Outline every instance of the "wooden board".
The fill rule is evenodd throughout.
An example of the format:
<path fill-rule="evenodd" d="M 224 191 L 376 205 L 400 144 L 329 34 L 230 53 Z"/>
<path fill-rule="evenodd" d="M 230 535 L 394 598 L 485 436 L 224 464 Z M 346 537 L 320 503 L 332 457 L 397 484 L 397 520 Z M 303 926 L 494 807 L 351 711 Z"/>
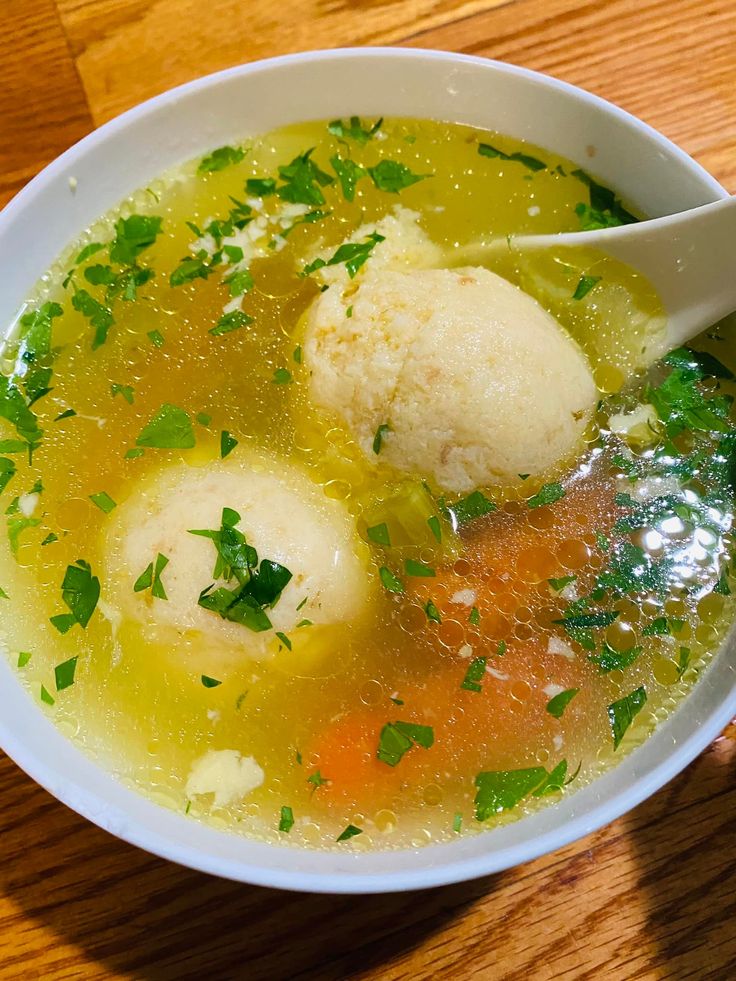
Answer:
<path fill-rule="evenodd" d="M 424 893 L 365 898 L 300 896 L 235 885 L 185 870 L 132 849 L 80 819 L 32 783 L 6 758 L 0 756 L 0 979 L 9 979 L 295 979 L 509 979 L 513 981 L 565 979 L 729 981 L 736 976 L 736 841 L 731 822 L 736 811 L 736 727 L 732 726 L 697 762 L 656 796 L 613 825 L 553 855 L 492 878 Z M 591 89 L 641 116 L 684 146 L 729 188 L 736 191 L 736 5 L 733 0 L 349 0 L 304 0 L 297 5 L 257 0 L 5 0 L 0 5 L 0 204 L 46 162 L 101 120 L 171 85 L 236 62 L 292 50 L 350 44 L 404 43 L 458 50 L 501 58 L 552 73 Z"/>

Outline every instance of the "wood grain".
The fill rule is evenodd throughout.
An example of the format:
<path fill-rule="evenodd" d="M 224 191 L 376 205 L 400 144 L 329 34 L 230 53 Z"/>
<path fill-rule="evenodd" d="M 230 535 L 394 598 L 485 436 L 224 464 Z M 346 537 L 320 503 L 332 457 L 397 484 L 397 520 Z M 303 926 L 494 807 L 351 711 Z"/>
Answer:
<path fill-rule="evenodd" d="M 0 4 L 0 207 L 43 166 L 90 130 L 93 125 L 84 90 L 67 46 L 54 0 L 3 0 Z"/>
<path fill-rule="evenodd" d="M 438 29 L 419 29 L 406 42 L 415 46 L 440 48 L 504 60 L 549 73 L 601 95 L 645 120 L 684 148 L 722 181 L 731 192 L 736 191 L 736 3 L 720 0 L 587 0 L 522 0 L 497 10 L 483 12 Z"/>
<path fill-rule="evenodd" d="M 0 979 L 9 979 L 193 979 L 415 981 L 434 979 L 629 981 L 731 981 L 736 975 L 736 841 L 731 824 L 736 810 L 736 725 L 662 792 L 613 825 L 553 855 L 495 877 L 431 892 L 369 898 L 309 897 L 240 886 L 190 872 L 130 848 L 78 818 L 26 778 L 7 758 L 0 756 Z M 305 0 L 297 6 L 260 0 L 5 0 L 0 5 L 0 203 L 48 160 L 99 121 L 171 85 L 233 63 L 296 49 L 351 44 L 406 42 L 499 57 L 556 74 L 616 101 L 677 140 L 729 187 L 736 191 L 736 5 L 733 0 L 334 0 Z"/>

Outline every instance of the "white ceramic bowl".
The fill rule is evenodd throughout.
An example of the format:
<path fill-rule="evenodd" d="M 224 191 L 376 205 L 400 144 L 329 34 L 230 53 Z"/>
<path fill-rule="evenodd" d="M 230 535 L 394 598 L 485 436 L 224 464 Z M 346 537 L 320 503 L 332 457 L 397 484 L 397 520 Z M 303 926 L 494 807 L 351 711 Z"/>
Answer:
<path fill-rule="evenodd" d="M 231 69 L 174 89 L 130 111 L 91 134 L 46 168 L 0 213 L 0 324 L 10 324 L 25 296 L 64 246 L 93 220 L 167 168 L 217 146 L 291 122 L 356 114 L 436 118 L 475 125 L 532 141 L 588 167 L 646 213 L 657 216 L 710 202 L 726 195 L 722 187 L 682 151 L 646 125 L 617 108 L 574 87 L 521 68 L 470 57 L 431 51 L 374 48 L 326 51 L 279 58 Z M 487 833 L 419 849 L 365 854 L 311 852 L 259 843 L 207 827 L 158 806 L 124 788 L 62 736 L 22 688 L 10 666 L 0 657 L 0 745 L 27 773 L 68 806 L 115 835 L 159 855 L 203 871 L 251 883 L 306 891 L 360 893 L 422 888 L 484 875 L 521 863 L 581 837 L 629 810 L 672 778 L 714 739 L 736 713 L 735 644 L 728 642 L 688 697 L 648 741 L 598 780 L 528 818 Z"/>

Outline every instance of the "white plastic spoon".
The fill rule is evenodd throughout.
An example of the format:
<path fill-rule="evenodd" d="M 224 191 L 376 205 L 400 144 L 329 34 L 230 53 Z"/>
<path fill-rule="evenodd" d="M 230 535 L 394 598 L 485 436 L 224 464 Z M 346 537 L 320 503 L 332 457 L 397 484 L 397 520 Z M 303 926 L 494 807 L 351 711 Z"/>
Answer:
<path fill-rule="evenodd" d="M 736 196 L 697 208 L 660 218 L 593 231 L 513 237 L 462 247 L 453 256 L 453 264 L 483 264 L 483 256 L 490 258 L 505 246 L 515 251 L 578 247 L 595 248 L 630 266 L 647 278 L 657 291 L 663 304 L 667 318 L 662 354 L 679 346 L 736 309 Z"/>

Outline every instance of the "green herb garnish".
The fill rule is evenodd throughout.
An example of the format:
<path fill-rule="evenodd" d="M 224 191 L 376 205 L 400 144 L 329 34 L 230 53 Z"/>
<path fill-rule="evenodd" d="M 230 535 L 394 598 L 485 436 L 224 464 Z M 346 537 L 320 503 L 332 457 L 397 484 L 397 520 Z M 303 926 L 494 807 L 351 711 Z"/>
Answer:
<path fill-rule="evenodd" d="M 281 367 L 274 370 L 272 381 L 274 384 L 281 385 L 291 383 L 293 379 L 291 373 L 285 368 Z"/>
<path fill-rule="evenodd" d="M 401 581 L 386 567 L 382 566 L 379 570 L 379 577 L 384 588 L 393 593 L 402 594 L 404 593 L 404 587 Z"/>
<path fill-rule="evenodd" d="M 601 281 L 602 277 L 598 276 L 582 275 L 573 294 L 573 300 L 582 300 L 594 287 L 597 283 Z"/>
<path fill-rule="evenodd" d="M 479 143 L 478 148 L 479 155 L 490 158 L 497 158 L 505 161 L 518 162 L 528 169 L 534 172 L 546 169 L 546 164 L 537 158 L 519 151 L 509 154 L 487 143 Z"/>
<path fill-rule="evenodd" d="M 115 501 L 104 491 L 102 491 L 97 493 L 89 495 L 90 500 L 101 510 L 105 513 L 108 514 L 117 506 Z"/>
<path fill-rule="evenodd" d="M 487 658 L 483 657 L 477 657 L 471 661 L 460 687 L 466 690 L 478 693 L 482 690 L 480 682 L 484 678 L 487 662 Z"/>
<path fill-rule="evenodd" d="M 561 718 L 567 706 L 574 697 L 579 693 L 580 689 L 576 688 L 572 688 L 559 693 L 553 697 L 547 702 L 546 711 L 556 719 Z"/>
<path fill-rule="evenodd" d="M 442 621 L 440 613 L 437 607 L 431 599 L 429 599 L 423 608 L 428 620 L 440 624 Z"/>
<path fill-rule="evenodd" d="M 160 577 L 162 573 L 169 561 L 168 557 L 158 553 L 155 563 L 151 562 L 144 571 L 137 579 L 134 584 L 133 589 L 136 593 L 150 589 L 153 597 L 164 600 L 168 599 L 162 582 Z"/>
<path fill-rule="evenodd" d="M 366 533 L 369 539 L 377 544 L 388 547 L 390 547 L 391 544 L 389 532 L 387 524 L 384 521 L 383 523 L 370 527 L 368 527 Z"/>
<path fill-rule="evenodd" d="M 625 651 L 619 651 L 613 648 L 606 642 L 604 642 L 601 655 L 589 655 L 589 660 L 593 663 L 597 665 L 601 673 L 609 673 L 615 670 L 623 670 L 633 664 L 642 651 L 642 647 L 638 646 Z"/>
<path fill-rule="evenodd" d="M 428 750 L 434 743 L 433 727 L 398 721 L 394 723 L 387 723 L 383 728 L 380 734 L 377 755 L 378 760 L 392 767 L 397 765 L 405 753 L 417 745 Z"/>
<path fill-rule="evenodd" d="M 217 687 L 223 683 L 221 681 L 205 675 L 203 674 L 201 677 L 201 682 L 204 687 L 209 689 Z"/>
<path fill-rule="evenodd" d="M 209 329 L 209 333 L 214 336 L 220 336 L 245 327 L 253 323 L 253 318 L 239 310 L 235 310 L 225 314 L 220 318 L 215 326 Z"/>
<path fill-rule="evenodd" d="M 527 505 L 529 509 L 534 509 L 541 506 L 551 505 L 562 499 L 565 495 L 565 490 L 559 482 L 555 482 L 544 485 L 539 492 L 528 500 Z"/>
<path fill-rule="evenodd" d="M 367 168 L 368 173 L 377 189 L 385 192 L 398 194 L 402 190 L 433 175 L 427 174 L 415 174 L 410 169 L 400 162 L 384 159 L 379 162 L 376 166 Z"/>
<path fill-rule="evenodd" d="M 73 565 L 68 565 L 62 584 L 62 600 L 71 612 L 67 614 L 61 614 L 51 617 L 50 621 L 60 633 L 64 634 L 76 624 L 85 629 L 96 607 L 100 593 L 100 586 L 99 579 L 91 574 L 91 566 L 85 561 L 80 559 Z"/>
<path fill-rule="evenodd" d="M 196 442 L 188 413 L 174 405 L 165 403 L 158 411 L 140 433 L 136 441 L 137 447 L 147 447 L 167 449 L 172 448 L 180 448 L 184 449 L 193 448 Z"/>
<path fill-rule="evenodd" d="M 497 509 L 496 505 L 479 491 L 475 491 L 469 495 L 455 502 L 444 505 L 446 510 L 457 526 L 462 526 L 471 521 L 493 512 Z"/>
<path fill-rule="evenodd" d="M 378 455 L 382 448 L 384 438 L 391 428 L 389 424 L 386 423 L 379 425 L 374 436 L 372 447 L 374 454 Z"/>
<path fill-rule="evenodd" d="M 626 732 L 631 725 L 636 715 L 641 711 L 647 700 L 646 693 L 644 687 L 640 687 L 628 695 L 610 704 L 607 709 L 611 731 L 613 736 L 614 750 L 618 748 Z"/>
<path fill-rule="evenodd" d="M 238 444 L 238 440 L 233 437 L 228 431 L 221 431 L 220 450 L 220 454 L 222 459 L 226 458 L 229 454 Z"/>
<path fill-rule="evenodd" d="M 292 808 L 288 806 L 281 806 L 280 818 L 278 828 L 279 832 L 289 833 L 294 824 L 294 817 Z"/>
<path fill-rule="evenodd" d="M 55 683 L 57 692 L 61 691 L 73 685 L 75 679 L 75 675 L 78 658 L 79 657 L 75 656 L 60 664 L 55 667 Z"/>
<path fill-rule="evenodd" d="M 353 278 L 365 263 L 376 245 L 383 241 L 385 237 L 374 231 L 362 242 L 348 242 L 341 244 L 328 261 L 318 257 L 303 268 L 302 275 L 307 276 L 321 268 L 344 264 L 349 277 Z"/>
<path fill-rule="evenodd" d="M 228 146 L 224 146 L 216 149 L 202 159 L 199 164 L 197 170 L 197 174 L 205 174 L 220 171 L 231 165 L 236 164 L 242 161 L 246 154 L 246 150 L 240 147 Z"/>
<path fill-rule="evenodd" d="M 347 826 L 336 839 L 337 842 L 345 841 L 363 833 L 362 829 L 349 823 Z"/>
<path fill-rule="evenodd" d="M 436 576 L 435 569 L 421 562 L 410 559 L 405 560 L 405 571 L 407 575 L 414 577 L 427 578 Z"/>
<path fill-rule="evenodd" d="M 361 145 L 368 143 L 380 128 L 383 122 L 383 118 L 379 118 L 371 127 L 368 123 L 364 125 L 358 116 L 351 116 L 347 122 L 340 119 L 332 120 L 328 125 L 328 131 L 339 139 L 344 140 L 350 139 Z"/>

